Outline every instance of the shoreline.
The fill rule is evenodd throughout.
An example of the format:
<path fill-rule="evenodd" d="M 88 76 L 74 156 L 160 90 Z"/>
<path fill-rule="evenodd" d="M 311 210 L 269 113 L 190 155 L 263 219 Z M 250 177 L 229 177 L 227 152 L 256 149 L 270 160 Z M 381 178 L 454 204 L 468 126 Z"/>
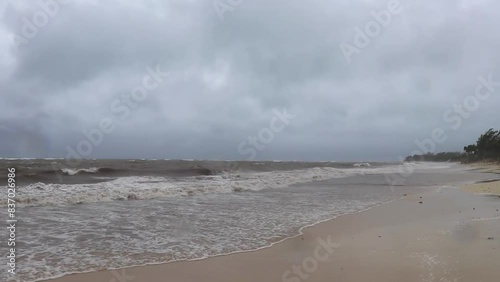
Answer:
<path fill-rule="evenodd" d="M 328 278 L 342 276 L 351 281 L 401 281 L 402 277 L 391 272 L 391 268 L 404 275 L 404 281 L 435 281 L 421 275 L 429 272 L 429 267 L 438 268 L 442 278 L 473 277 L 483 275 L 483 281 L 497 281 L 490 277 L 499 277 L 500 273 L 492 266 L 484 270 L 484 265 L 491 266 L 477 255 L 487 254 L 493 262 L 500 260 L 500 254 L 484 249 L 484 243 L 493 243 L 496 249 L 500 249 L 499 240 L 488 240 L 485 236 L 473 238 L 468 255 L 456 254 L 465 261 L 475 258 L 470 262 L 476 270 L 459 274 L 461 267 L 447 267 L 454 264 L 443 250 L 451 249 L 456 252 L 464 247 L 463 242 L 457 243 L 454 238 L 441 238 L 441 240 L 430 240 L 431 248 L 421 242 L 427 241 L 416 235 L 423 230 L 438 237 L 453 231 L 456 226 L 448 230 L 438 230 L 443 226 L 455 221 L 488 229 L 492 238 L 500 238 L 500 226 L 494 225 L 499 218 L 500 199 L 463 192 L 463 185 L 459 188 L 454 185 L 440 185 L 433 187 L 429 186 L 414 190 L 406 195 L 384 203 L 378 204 L 357 212 L 338 216 L 300 228 L 297 235 L 285 238 L 268 246 L 253 250 L 240 251 L 187 261 L 183 260 L 179 261 L 73 274 L 67 274 L 58 278 L 38 281 L 56 282 L 111 281 L 117 282 L 134 281 L 165 281 L 165 277 L 175 281 L 291 281 L 296 282 L 305 281 L 304 276 L 296 276 L 293 267 L 305 262 L 318 269 L 311 272 L 298 272 L 308 276 L 307 281 L 323 281 Z M 319 240 L 328 241 L 330 237 L 338 247 L 326 260 L 314 262 L 312 254 L 317 248 Z M 359 260 L 364 261 L 367 268 L 362 271 L 355 270 Z M 469 231 L 463 230 L 457 232 L 459 238 L 470 236 Z M 417 245 L 413 251 L 408 252 L 406 245 Z M 436 253 L 435 251 L 443 247 L 443 241 L 446 248 Z M 378 268 L 387 269 L 379 273 Z M 479 207 L 490 206 L 487 210 Z M 424 237 L 430 234 L 420 234 Z"/>
<path fill-rule="evenodd" d="M 426 262 L 432 262 L 436 255 L 432 253 L 411 252 L 415 257 L 407 257 L 401 261 L 408 262 L 398 266 L 399 257 L 395 258 L 390 254 L 409 242 L 397 244 L 412 235 L 416 227 L 407 226 L 407 221 L 425 225 L 430 223 L 421 223 L 421 214 L 425 218 L 440 210 L 426 209 L 422 206 L 432 199 L 434 208 L 441 206 L 444 200 L 443 193 L 455 195 L 464 202 L 483 200 L 481 196 L 465 193 L 455 188 L 444 188 L 446 192 L 441 191 L 443 187 L 423 191 L 356 213 L 343 215 L 302 229 L 300 234 L 261 249 L 217 256 L 198 260 L 173 262 L 163 264 L 133 267 L 112 271 L 102 271 L 70 275 L 46 281 L 61 282 L 110 281 L 118 274 L 131 278 L 123 281 L 163 281 L 165 276 L 171 277 L 175 281 L 235 281 L 252 281 L 256 279 L 262 281 L 303 281 L 292 279 L 299 277 L 290 274 L 294 265 L 300 265 L 300 261 L 308 261 L 321 237 L 325 243 L 331 235 L 333 243 L 338 245 L 339 254 L 335 250 L 329 259 L 319 263 L 316 271 L 309 273 L 308 281 L 323 281 L 324 278 L 342 274 L 347 268 L 352 271 L 345 277 L 357 277 L 369 279 L 374 275 L 374 269 L 356 274 L 355 268 L 356 262 L 350 260 L 348 254 L 366 259 L 376 266 L 384 261 L 377 253 L 384 253 L 383 257 L 388 256 L 382 266 L 388 266 L 406 269 L 406 281 L 421 281 L 421 275 L 427 271 Z M 481 217 L 473 216 L 476 212 L 471 208 L 466 212 L 458 209 L 452 204 L 447 207 L 454 209 L 452 217 L 467 218 L 466 222 L 491 226 L 491 222 L 500 219 L 500 213 L 486 212 Z M 393 212 L 408 205 L 412 205 L 411 210 L 403 214 Z M 440 226 L 443 222 L 438 220 L 425 229 L 435 232 L 431 227 Z M 229 275 L 221 270 L 221 265 L 225 269 L 240 269 Z M 488 268 L 492 277 L 497 277 L 500 273 L 493 268 Z M 390 272 L 384 274 L 384 281 L 399 281 L 390 279 Z M 341 270 L 337 268 L 331 271 L 331 263 L 341 265 Z M 394 219 L 405 228 L 394 228 Z M 494 235 L 500 235 L 498 228 L 493 223 Z M 476 243 L 485 243 L 488 238 L 480 238 Z M 494 257 L 497 262 L 500 256 L 490 252 L 489 255 Z M 263 270 L 258 279 L 254 277 L 255 272 Z M 269 269 L 270 264 L 281 270 Z M 424 200 L 423 205 L 418 203 L 421 196 Z M 413 238 L 409 241 L 420 241 L 422 238 Z M 441 272 L 446 273 L 452 270 L 445 268 Z M 281 276 L 286 272 L 289 277 L 285 279 Z M 403 236 L 397 236 L 399 232 L 407 233 Z M 500 201 L 492 205 L 500 207 Z M 383 281 L 379 278 L 371 281 Z M 298 256 L 298 259 L 290 259 Z"/>
<path fill-rule="evenodd" d="M 299 228 L 297 234 L 286 237 L 270 244 L 259 248 L 254 249 L 237 251 L 204 257 L 195 259 L 181 260 L 176 260 L 158 263 L 152 263 L 140 265 L 136 265 L 119 268 L 111 268 L 104 270 L 92 270 L 81 272 L 67 273 L 48 279 L 43 279 L 32 281 L 35 282 L 45 282 L 58 281 L 69 276 L 80 275 L 99 272 L 107 272 L 120 271 L 128 269 L 146 267 L 164 265 L 178 263 L 185 263 L 202 261 L 214 258 L 222 257 L 240 254 L 258 252 L 266 249 L 271 248 L 288 240 L 296 238 L 303 235 L 306 229 L 315 227 L 315 226 L 336 220 L 342 217 L 354 215 L 361 213 L 370 211 L 372 209 L 400 200 L 406 196 L 402 196 L 399 198 L 376 204 L 364 209 L 355 212 L 338 215 L 334 217 L 316 222 Z M 432 192 L 422 188 L 419 192 L 414 194 L 421 195 Z"/>

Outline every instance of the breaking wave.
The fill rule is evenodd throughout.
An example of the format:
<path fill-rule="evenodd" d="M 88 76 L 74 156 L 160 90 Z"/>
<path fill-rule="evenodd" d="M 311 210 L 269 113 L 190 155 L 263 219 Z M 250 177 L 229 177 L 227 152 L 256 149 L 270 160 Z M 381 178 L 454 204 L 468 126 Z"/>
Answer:
<path fill-rule="evenodd" d="M 93 167 L 92 168 L 84 169 L 73 169 L 67 168 L 61 169 L 62 172 L 66 174 L 71 176 L 74 175 L 81 173 L 97 173 L 99 170 L 99 168 Z"/>
<path fill-rule="evenodd" d="M 368 167 L 360 168 L 342 169 L 327 167 L 285 171 L 256 172 L 246 173 L 242 172 L 238 174 L 225 172 L 219 175 L 204 175 L 185 177 L 148 176 L 132 176 L 115 178 L 99 177 L 110 181 L 85 184 L 54 184 L 36 183 L 17 188 L 16 200 L 19 206 L 29 206 L 66 205 L 114 201 L 119 200 L 143 200 L 167 197 L 186 196 L 209 193 L 226 193 L 252 191 L 268 189 L 284 188 L 294 184 L 311 182 L 335 178 L 341 178 L 356 175 L 394 173 L 401 169 L 396 166 L 387 166 L 374 168 Z M 97 173 L 97 167 L 84 170 L 66 172 L 68 173 Z M 6 206 L 7 200 L 3 197 L 0 201 L 0 206 Z"/>

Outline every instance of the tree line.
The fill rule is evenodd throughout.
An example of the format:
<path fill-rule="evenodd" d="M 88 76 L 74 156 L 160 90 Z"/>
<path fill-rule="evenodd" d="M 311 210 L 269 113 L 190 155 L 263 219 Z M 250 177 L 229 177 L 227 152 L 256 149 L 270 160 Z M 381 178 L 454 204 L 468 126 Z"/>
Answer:
<path fill-rule="evenodd" d="M 464 151 L 467 153 L 468 161 L 500 161 L 500 130 L 495 130 L 491 128 L 477 139 L 476 144 L 472 144 L 464 147 Z"/>
<path fill-rule="evenodd" d="M 466 163 L 480 161 L 500 161 L 500 130 L 495 130 L 492 128 L 479 136 L 475 144 L 464 146 L 463 152 L 451 152 L 429 153 L 419 155 L 415 155 L 406 157 L 405 161 L 429 161 L 444 162 L 448 161 L 455 162 L 462 162 Z"/>

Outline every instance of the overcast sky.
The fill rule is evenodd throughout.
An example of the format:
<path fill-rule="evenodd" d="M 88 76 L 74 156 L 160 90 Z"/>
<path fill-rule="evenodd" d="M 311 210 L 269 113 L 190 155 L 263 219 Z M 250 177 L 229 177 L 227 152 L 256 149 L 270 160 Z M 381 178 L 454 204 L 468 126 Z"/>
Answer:
<path fill-rule="evenodd" d="M 113 130 L 103 134 L 102 142 L 91 147 L 88 158 L 218 159 L 347 160 L 393 160 L 419 149 L 414 140 L 429 139 L 436 128 L 441 128 L 447 138 L 437 146 L 436 151 L 460 150 L 489 128 L 500 128 L 500 84 L 496 84 L 497 91 L 487 97 L 485 87 L 476 109 L 473 102 L 480 76 L 500 82 L 500 0 L 470 0 L 402 1 L 398 7 L 389 0 L 240 0 L 216 0 L 158 0 L 140 1 L 42 0 L 0 0 L 0 157 L 66 157 L 69 147 L 76 150 L 79 143 L 89 139 L 82 132 L 98 129 L 104 119 Z M 133 108 L 122 102 L 155 68 L 170 73 Z M 362 30 L 374 19 L 373 12 L 379 12 L 384 24 L 366 46 L 356 47 L 356 26 Z M 286 124 L 276 118 L 276 112 L 285 110 L 294 117 Z M 452 108 L 465 102 L 472 103 L 468 110 L 460 116 Z M 265 145 L 258 137 L 254 157 L 248 136 L 264 136 Z M 390 21 L 383 17 L 391 5 L 397 8 Z M 347 59 L 341 45 L 357 48 Z"/>

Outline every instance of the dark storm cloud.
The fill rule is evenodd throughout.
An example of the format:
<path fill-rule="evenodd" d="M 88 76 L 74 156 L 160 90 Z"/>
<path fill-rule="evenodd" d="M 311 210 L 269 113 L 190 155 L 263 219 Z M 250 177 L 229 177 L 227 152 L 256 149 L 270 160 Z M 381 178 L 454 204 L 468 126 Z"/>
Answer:
<path fill-rule="evenodd" d="M 372 13 L 387 9 L 390 0 L 364 1 L 283 1 L 242 1 L 240 5 L 225 11 L 221 21 L 212 1 L 91 1 L 73 0 L 1 1 L 0 41 L 0 157 L 65 157 L 68 146 L 76 150 L 79 141 L 88 139 L 82 132 L 97 129 L 103 119 L 110 119 L 115 127 L 87 157 L 245 159 L 250 157 L 236 148 L 270 126 L 275 109 L 296 115 L 283 131 L 273 132 L 273 140 L 255 154 L 257 159 L 275 159 L 392 160 L 418 149 L 415 142 L 430 138 L 434 128 L 442 128 L 449 137 L 436 150 L 459 150 L 487 128 L 499 126 L 500 87 L 454 129 L 457 121 L 442 115 L 475 93 L 480 78 L 492 74 L 494 81 L 500 81 L 500 36 L 497 32 L 500 22 L 498 1 L 401 1 L 402 13 L 393 14 L 389 24 L 348 62 L 339 45 L 344 43 L 355 44 L 356 27 L 363 29 L 373 18 Z M 123 107 L 131 93 L 156 66 L 171 75 L 148 93 L 146 99 L 129 108 L 130 114 L 112 108 L 114 101 Z M 50 10 L 46 24 L 37 27 L 34 17 Z M 27 19 L 37 30 L 31 38 L 25 37 Z"/>

